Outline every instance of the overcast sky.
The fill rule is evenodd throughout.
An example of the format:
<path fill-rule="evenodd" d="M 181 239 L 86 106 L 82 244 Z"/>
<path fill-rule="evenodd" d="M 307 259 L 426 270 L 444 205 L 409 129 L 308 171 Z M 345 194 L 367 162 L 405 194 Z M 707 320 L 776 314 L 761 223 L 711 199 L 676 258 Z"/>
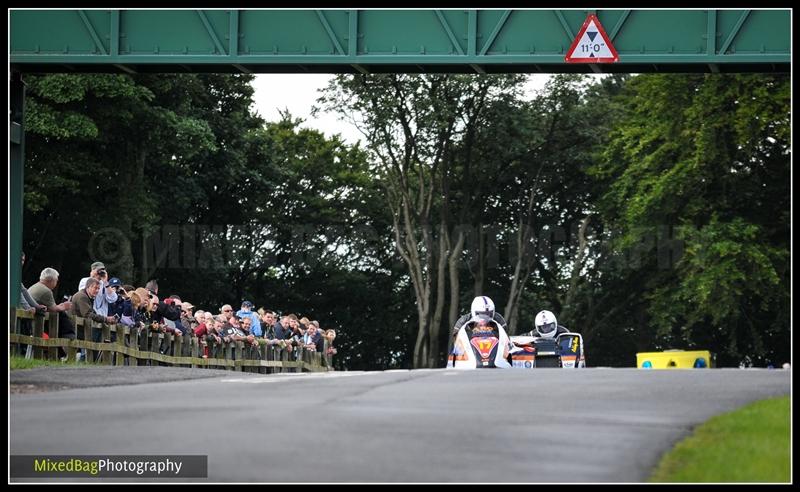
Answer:
<path fill-rule="evenodd" d="M 312 118 L 310 114 L 311 109 L 319 95 L 318 90 L 325 87 L 333 75 L 329 74 L 257 74 L 253 83 L 255 90 L 254 101 L 254 108 L 266 121 L 275 121 L 279 119 L 279 111 L 287 108 L 293 117 L 299 117 L 306 120 L 303 126 L 319 129 L 328 137 L 338 133 L 342 135 L 345 142 L 352 144 L 361 139 L 361 134 L 351 125 L 347 122 L 338 120 L 336 115 L 331 113 L 322 113 L 316 118 Z M 532 97 L 534 91 L 542 88 L 550 76 L 546 74 L 530 75 L 530 80 L 527 86 L 528 97 Z"/>

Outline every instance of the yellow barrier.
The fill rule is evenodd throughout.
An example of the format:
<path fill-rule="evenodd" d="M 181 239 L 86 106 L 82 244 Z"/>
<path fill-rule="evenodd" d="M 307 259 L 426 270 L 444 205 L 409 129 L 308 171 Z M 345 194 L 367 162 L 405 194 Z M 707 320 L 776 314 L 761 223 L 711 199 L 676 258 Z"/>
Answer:
<path fill-rule="evenodd" d="M 661 352 L 647 352 L 637 353 L 637 368 L 670 369 L 705 368 L 712 367 L 712 360 L 710 352 L 706 350 L 689 351 L 677 350 L 669 350 Z"/>

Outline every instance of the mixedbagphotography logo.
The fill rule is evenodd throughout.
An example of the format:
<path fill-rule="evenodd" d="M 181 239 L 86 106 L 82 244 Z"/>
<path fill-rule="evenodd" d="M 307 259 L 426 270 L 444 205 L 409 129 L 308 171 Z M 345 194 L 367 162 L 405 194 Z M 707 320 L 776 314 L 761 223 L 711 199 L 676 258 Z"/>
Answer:
<path fill-rule="evenodd" d="M 340 225 L 294 224 L 289 231 L 276 231 L 267 224 L 177 224 L 160 226 L 150 231 L 138 242 L 131 243 L 122 231 L 111 227 L 98 230 L 89 239 L 87 251 L 90 258 L 101 260 L 111 271 L 138 268 L 151 272 L 161 269 L 183 269 L 238 270 L 243 263 L 256 264 L 264 268 L 284 268 L 289 265 L 310 270 L 334 256 L 346 257 L 361 244 L 383 245 L 385 233 L 369 225 Z M 459 238 L 463 254 L 457 264 L 458 269 L 472 270 L 481 263 L 487 268 L 509 267 L 513 270 L 518 263 L 528 264 L 538 259 L 557 268 L 568 267 L 574 264 L 576 257 L 589 265 L 618 248 L 612 244 L 616 239 L 611 232 L 576 222 L 568 225 L 541 224 L 535 228 L 525 225 L 511 231 L 496 225 L 459 224 L 445 229 L 430 225 L 399 231 L 395 240 L 403 244 L 420 245 L 422 237 L 428 237 L 434 243 L 442 237 Z M 654 261 L 661 270 L 675 268 L 684 255 L 687 234 L 701 232 L 685 226 L 661 224 L 632 230 L 631 236 L 639 239 L 610 257 L 609 265 L 618 270 L 637 269 L 649 261 Z M 404 268 L 402 257 L 396 256 L 392 268 Z"/>
<path fill-rule="evenodd" d="M 135 456 L 125 455 L 103 456 L 99 455 L 83 456 L 51 455 L 11 455 L 10 478 L 32 478 L 36 477 L 51 478 L 99 478 L 104 477 L 153 478 L 207 478 L 207 455 L 147 455 Z"/>
<path fill-rule="evenodd" d="M 87 247 L 88 253 L 90 258 L 103 258 L 105 265 L 113 270 L 119 267 L 125 260 L 125 250 L 123 246 L 127 240 L 123 232 L 119 229 L 112 227 L 106 227 L 95 232 L 90 238 Z"/>

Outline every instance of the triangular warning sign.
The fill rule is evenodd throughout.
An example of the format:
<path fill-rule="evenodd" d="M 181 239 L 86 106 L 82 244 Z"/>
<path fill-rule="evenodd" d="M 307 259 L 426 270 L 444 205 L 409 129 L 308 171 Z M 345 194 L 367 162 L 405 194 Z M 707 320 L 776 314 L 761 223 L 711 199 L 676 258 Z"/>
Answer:
<path fill-rule="evenodd" d="M 619 60 L 617 52 L 613 46 L 604 29 L 595 14 L 589 14 L 572 44 L 569 49 L 565 58 L 565 62 L 572 63 L 613 63 Z"/>

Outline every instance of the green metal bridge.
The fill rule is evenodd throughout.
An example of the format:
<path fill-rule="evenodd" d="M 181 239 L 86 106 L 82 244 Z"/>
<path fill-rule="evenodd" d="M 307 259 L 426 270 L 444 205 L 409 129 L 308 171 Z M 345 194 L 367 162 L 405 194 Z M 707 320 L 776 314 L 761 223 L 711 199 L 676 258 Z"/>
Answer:
<path fill-rule="evenodd" d="M 449 10 L 11 10 L 10 15 L 10 55 L 12 70 L 46 72 L 178 72 L 195 71 L 228 72 L 541 72 L 600 71 L 607 72 L 788 71 L 790 60 L 790 10 Z M 588 13 L 595 13 L 619 54 L 618 64 L 567 64 L 563 59 Z"/>
<path fill-rule="evenodd" d="M 647 72 L 789 72 L 791 60 L 791 9 L 717 10 L 240 10 L 9 10 L 10 106 L 10 306 L 16 306 L 19 296 L 23 206 L 24 131 L 24 74 L 40 72 L 116 72 L 347 73 L 414 72 L 462 73 Z M 565 58 L 589 14 L 595 14 L 619 56 L 617 63 L 566 63 Z"/>

